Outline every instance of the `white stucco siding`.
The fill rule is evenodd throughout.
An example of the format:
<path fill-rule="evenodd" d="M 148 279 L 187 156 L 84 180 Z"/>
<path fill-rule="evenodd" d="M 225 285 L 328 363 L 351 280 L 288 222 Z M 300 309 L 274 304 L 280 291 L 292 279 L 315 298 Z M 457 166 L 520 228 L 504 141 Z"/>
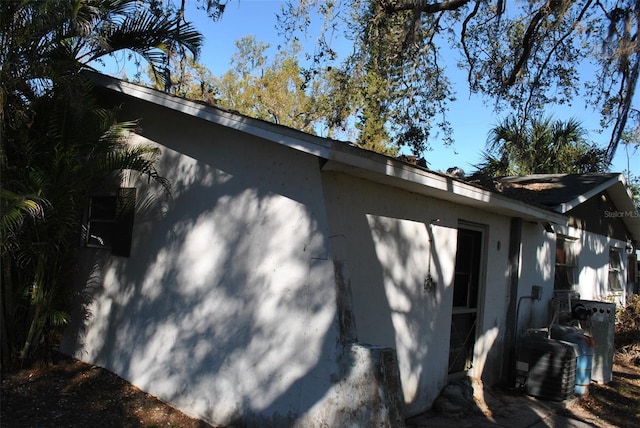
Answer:
<path fill-rule="evenodd" d="M 317 158 L 245 137 L 223 128 L 209 133 L 193 130 L 194 123 L 161 123 L 161 129 L 147 126 L 147 142 L 164 143 L 160 173 L 172 182 L 172 200 L 163 206 L 164 216 L 158 216 L 158 206 L 137 214 L 131 258 L 112 258 L 94 269 L 94 292 L 85 325 L 80 327 L 79 343 L 68 346 L 78 357 L 110 369 L 141 388 L 190 413 L 217 424 L 230 424 L 237 418 L 287 424 L 302 419 L 328 394 L 338 377 L 336 363 L 337 332 L 333 265 L 328 256 L 327 229 Z"/>
<path fill-rule="evenodd" d="M 540 223 L 522 222 L 522 236 L 521 255 L 519 263 L 518 294 L 517 298 L 521 300 L 518 316 L 518 334 L 529 328 L 542 328 L 548 326 L 549 318 L 549 303 L 554 291 L 555 235 L 546 231 Z M 542 287 L 542 294 L 540 300 L 531 299 L 533 285 Z"/>
<path fill-rule="evenodd" d="M 363 342 L 390 346 L 397 350 L 404 396 L 408 403 L 419 400 L 425 395 L 421 392 L 426 382 L 432 382 L 425 366 L 429 346 L 421 340 L 430 337 L 430 343 L 435 332 L 427 331 L 437 326 L 436 319 L 439 313 L 438 308 L 444 298 L 437 285 L 433 285 L 433 289 L 425 290 L 428 274 L 429 263 L 428 258 L 432 256 L 428 226 L 421 222 L 367 214 L 367 219 L 377 259 L 382 269 L 382 278 L 367 280 L 370 285 L 382 282 L 391 322 L 387 325 L 393 328 L 392 332 L 376 328 L 378 317 L 383 314 L 375 312 L 362 314 L 362 319 L 372 318 L 362 323 Z M 431 273 L 433 281 L 443 283 L 437 278 L 450 278 L 452 274 L 449 263 L 442 269 L 436 269 L 436 262 L 432 262 Z M 455 250 L 455 239 L 438 247 L 438 256 L 448 258 Z M 434 235 L 434 246 L 437 239 Z M 370 296 L 359 296 L 366 299 Z"/>
<path fill-rule="evenodd" d="M 575 289 L 580 295 L 581 299 L 601 301 L 612 301 L 620 306 L 624 306 L 626 299 L 626 284 L 628 265 L 628 255 L 626 251 L 626 242 L 617 239 L 570 227 L 558 230 L 561 234 L 575 238 L 574 246 L 578 255 L 577 263 L 578 263 L 577 285 Z M 622 281 L 622 291 L 611 290 L 609 283 L 609 252 L 612 247 L 619 250 L 621 255 Z"/>
<path fill-rule="evenodd" d="M 523 223 L 522 240 L 523 244 L 521 256 L 518 297 L 523 297 L 519 310 L 518 327 L 519 333 L 528 328 L 542 328 L 547 327 L 553 315 L 550 311 L 549 304 L 554 295 L 556 234 L 569 238 L 574 252 L 577 256 L 576 284 L 574 289 L 584 300 L 614 301 L 619 305 L 625 300 L 624 292 L 612 292 L 609 288 L 609 249 L 613 247 L 621 250 L 622 268 L 626 275 L 628 259 L 625 249 L 626 242 L 571 227 L 554 225 L 555 233 L 546 233 L 540 224 Z M 541 301 L 535 301 L 525 297 L 531 295 L 531 288 L 534 284 L 542 286 Z"/>
<path fill-rule="evenodd" d="M 498 378 L 506 303 L 509 219 L 504 217 L 369 182 L 338 173 L 327 173 L 324 178 L 326 200 L 332 236 L 339 236 L 350 275 L 357 337 L 360 342 L 396 348 L 407 416 L 428 410 L 447 380 L 454 269 L 459 221 L 471 221 L 486 226 L 484 278 L 478 324 L 475 361 L 472 375 Z M 427 281 L 430 272 L 433 283 Z"/>
<path fill-rule="evenodd" d="M 484 276 L 481 280 L 481 286 L 478 299 L 478 318 L 473 366 L 468 374 L 481 379 L 489 385 L 495 385 L 500 379 L 504 355 L 503 347 L 505 319 L 509 295 L 509 261 L 508 254 L 510 235 L 510 218 L 482 211 L 465 208 L 460 209 L 459 216 L 460 221 L 472 221 L 482 226 L 485 234 L 483 268 Z"/>

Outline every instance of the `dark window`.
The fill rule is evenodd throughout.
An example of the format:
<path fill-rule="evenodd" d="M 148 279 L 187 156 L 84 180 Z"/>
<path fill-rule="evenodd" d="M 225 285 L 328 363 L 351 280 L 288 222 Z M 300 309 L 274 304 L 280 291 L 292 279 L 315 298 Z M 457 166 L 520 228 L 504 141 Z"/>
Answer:
<path fill-rule="evenodd" d="M 556 254 L 555 273 L 554 286 L 555 290 L 568 291 L 573 290 L 574 286 L 577 282 L 577 257 L 576 257 L 574 241 L 563 237 L 558 236 L 556 242 Z"/>
<path fill-rule="evenodd" d="M 130 254 L 135 208 L 136 188 L 122 188 L 114 195 L 95 195 L 90 198 L 86 238 L 86 243 L 88 247 L 108 249 L 115 255 L 128 257 Z"/>
<path fill-rule="evenodd" d="M 116 213 L 117 197 L 110 195 L 97 195 L 90 198 L 88 219 L 87 238 L 87 246 L 110 249 L 112 246 L 112 236 L 116 218 Z"/>
<path fill-rule="evenodd" d="M 622 256 L 622 252 L 620 248 L 610 247 L 609 256 L 609 291 L 622 291 L 623 287 L 623 281 Z"/>

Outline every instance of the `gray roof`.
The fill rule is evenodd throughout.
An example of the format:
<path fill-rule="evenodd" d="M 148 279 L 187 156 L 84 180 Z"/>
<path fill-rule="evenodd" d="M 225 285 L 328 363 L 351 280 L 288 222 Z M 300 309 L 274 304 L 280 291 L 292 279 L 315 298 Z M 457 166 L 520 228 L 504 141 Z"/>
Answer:
<path fill-rule="evenodd" d="M 635 240 L 640 240 L 640 214 L 633 201 L 633 197 L 622 174 L 618 173 L 591 173 L 587 174 L 539 174 L 501 178 L 494 182 L 495 189 L 506 196 L 539 206 L 548 208 L 560 213 L 564 214 L 593 197 L 606 191 L 621 214 L 619 217 L 624 223 Z"/>
<path fill-rule="evenodd" d="M 617 180 L 619 173 L 591 173 L 589 174 L 539 174 L 505 177 L 499 179 L 498 189 L 502 194 L 556 210 L 560 206 L 571 202 L 610 181 Z"/>

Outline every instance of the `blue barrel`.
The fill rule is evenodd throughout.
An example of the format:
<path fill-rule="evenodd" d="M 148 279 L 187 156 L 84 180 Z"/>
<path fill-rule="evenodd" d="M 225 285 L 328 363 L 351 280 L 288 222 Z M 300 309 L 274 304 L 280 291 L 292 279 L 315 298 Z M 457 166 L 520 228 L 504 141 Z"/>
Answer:
<path fill-rule="evenodd" d="M 579 352 L 577 357 L 576 366 L 576 377 L 575 394 L 584 395 L 588 393 L 589 385 L 591 381 L 591 374 L 593 359 L 595 342 L 590 336 L 586 335 L 576 328 L 569 326 L 554 325 L 551 329 L 551 338 L 564 341 L 578 345 Z"/>

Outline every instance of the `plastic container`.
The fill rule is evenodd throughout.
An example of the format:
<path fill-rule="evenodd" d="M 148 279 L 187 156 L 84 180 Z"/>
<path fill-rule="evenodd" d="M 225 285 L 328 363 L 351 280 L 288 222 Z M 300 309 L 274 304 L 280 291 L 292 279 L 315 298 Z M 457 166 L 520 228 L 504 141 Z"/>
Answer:
<path fill-rule="evenodd" d="M 576 364 L 576 376 L 575 393 L 581 395 L 586 395 L 589 390 L 589 386 L 591 382 L 592 367 L 595 343 L 592 337 L 585 334 L 580 330 L 574 327 L 568 326 L 555 325 L 551 327 L 550 334 L 552 339 L 556 339 L 572 343 L 578 345 L 578 354 Z"/>

